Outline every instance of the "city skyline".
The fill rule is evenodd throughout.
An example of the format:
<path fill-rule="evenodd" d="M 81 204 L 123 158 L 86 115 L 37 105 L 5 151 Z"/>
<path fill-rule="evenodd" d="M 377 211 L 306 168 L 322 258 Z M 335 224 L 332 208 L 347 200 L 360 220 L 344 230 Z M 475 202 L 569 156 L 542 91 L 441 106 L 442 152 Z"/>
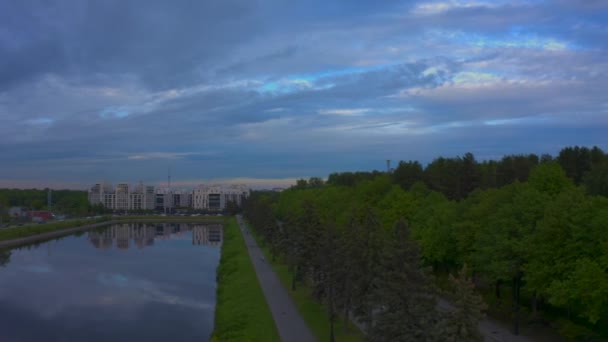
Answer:
<path fill-rule="evenodd" d="M 101 179 L 116 183 L 128 178 L 156 185 L 165 183 L 169 166 L 176 186 L 193 186 L 202 182 L 244 183 L 253 188 L 287 187 L 299 178 L 326 177 L 330 172 L 384 169 L 385 160 L 417 160 L 426 163 L 439 156 L 451 157 L 472 152 L 478 160 L 496 159 L 506 154 L 531 153 L 556 155 L 562 147 L 574 145 L 597 146 L 608 151 L 608 103 L 604 92 L 608 87 L 608 4 L 604 1 L 407 1 L 349 1 L 290 3 L 234 0 L 213 2 L 113 1 L 1 2 L 0 7 L 0 148 L 3 156 L 0 187 L 84 189 Z"/>
<path fill-rule="evenodd" d="M 179 189 L 168 187 L 157 187 L 140 183 L 134 186 L 125 182 L 114 185 L 108 182 L 94 184 L 88 191 L 88 201 L 90 205 L 95 206 L 99 205 L 109 210 L 119 211 L 140 210 L 170 211 L 187 208 L 198 210 L 212 210 L 217 211 L 226 210 L 232 203 L 237 206 L 241 206 L 243 202 L 249 195 L 251 190 L 244 184 L 221 185 L 217 184 L 200 184 L 192 189 Z"/>

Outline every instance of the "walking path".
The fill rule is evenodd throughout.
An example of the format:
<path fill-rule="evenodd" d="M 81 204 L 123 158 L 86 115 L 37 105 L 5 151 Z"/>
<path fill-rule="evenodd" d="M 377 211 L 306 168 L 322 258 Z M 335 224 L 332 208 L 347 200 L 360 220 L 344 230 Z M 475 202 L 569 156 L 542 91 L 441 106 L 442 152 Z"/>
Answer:
<path fill-rule="evenodd" d="M 237 215 L 237 221 L 248 249 L 249 255 L 256 272 L 258 280 L 263 291 L 267 302 L 273 316 L 279 334 L 282 341 L 289 342 L 311 342 L 316 340 L 312 332 L 308 327 L 298 312 L 286 289 L 285 289 L 277 276 L 273 271 L 271 267 L 265 260 L 262 252 L 253 238 L 248 232 L 241 215 Z"/>
<path fill-rule="evenodd" d="M 525 336 L 519 335 L 515 335 L 506 327 L 488 318 L 485 318 L 479 322 L 479 329 L 483 336 L 486 342 L 532 342 L 533 340 Z M 454 309 L 453 305 L 446 301 L 445 299 L 439 298 L 437 306 L 440 310 L 446 311 L 450 311 Z"/>

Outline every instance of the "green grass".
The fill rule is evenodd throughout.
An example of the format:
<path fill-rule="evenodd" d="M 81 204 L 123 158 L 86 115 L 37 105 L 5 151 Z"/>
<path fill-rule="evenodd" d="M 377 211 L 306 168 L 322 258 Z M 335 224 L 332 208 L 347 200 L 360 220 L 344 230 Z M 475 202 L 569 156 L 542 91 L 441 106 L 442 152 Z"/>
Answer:
<path fill-rule="evenodd" d="M 85 225 L 108 221 L 107 217 L 98 219 L 80 220 L 48 223 L 46 224 L 34 224 L 21 227 L 0 229 L 0 241 L 9 240 L 32 236 L 55 231 L 78 227 Z"/>
<path fill-rule="evenodd" d="M 261 341 L 265 342 L 280 341 L 273 319 L 260 286 L 254 269 L 249 257 L 244 240 L 237 225 L 235 218 L 231 218 L 226 221 L 224 228 L 224 239 L 221 252 L 220 264 L 218 270 L 218 280 L 217 301 L 215 313 L 215 326 L 212 341 Z"/>
<path fill-rule="evenodd" d="M 271 255 L 262 238 L 252 232 L 252 234 L 262 249 L 264 253 L 266 260 L 270 262 L 273 269 L 280 279 L 283 285 L 288 291 L 298 310 L 309 327 L 319 341 L 325 341 L 329 340 L 330 332 L 329 315 L 326 307 L 312 296 L 311 288 L 298 283 L 297 290 L 291 291 L 291 275 L 286 264 L 281 262 L 278 258 L 274 261 L 272 261 Z M 344 330 L 344 321 L 341 317 L 334 327 L 334 332 L 336 341 L 341 342 L 348 342 L 363 341 L 364 337 L 363 333 L 349 321 L 347 324 L 347 331 Z"/>

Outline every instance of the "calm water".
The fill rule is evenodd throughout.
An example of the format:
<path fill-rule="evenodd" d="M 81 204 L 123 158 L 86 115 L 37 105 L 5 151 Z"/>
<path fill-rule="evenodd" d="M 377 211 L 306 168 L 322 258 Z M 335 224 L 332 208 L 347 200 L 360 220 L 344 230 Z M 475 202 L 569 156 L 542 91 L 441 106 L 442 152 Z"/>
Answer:
<path fill-rule="evenodd" d="M 0 342 L 43 341 L 207 341 L 212 331 L 216 289 L 215 271 L 219 261 L 222 230 L 220 225 L 160 224 L 121 224 L 32 246 L 0 252 Z"/>

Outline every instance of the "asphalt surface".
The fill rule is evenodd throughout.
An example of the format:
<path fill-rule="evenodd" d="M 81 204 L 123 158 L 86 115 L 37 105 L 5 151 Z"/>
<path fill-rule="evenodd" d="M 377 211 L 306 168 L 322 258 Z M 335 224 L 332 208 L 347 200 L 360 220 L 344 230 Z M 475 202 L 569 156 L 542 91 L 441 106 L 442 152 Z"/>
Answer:
<path fill-rule="evenodd" d="M 541 336 L 532 337 L 521 335 L 514 335 L 508 326 L 506 326 L 502 323 L 486 317 L 479 322 L 479 330 L 484 337 L 484 342 L 530 342 L 561 341 L 560 337 L 553 334 L 540 337 Z M 454 309 L 453 305 L 444 299 L 439 297 L 437 307 L 441 310 L 450 311 Z M 522 320 L 522 326 L 525 324 Z"/>
<path fill-rule="evenodd" d="M 258 280 L 265 296 L 267 302 L 272 314 L 281 340 L 285 342 L 311 342 L 316 340 L 312 332 L 298 312 L 286 289 L 265 259 L 262 252 L 253 238 L 249 233 L 240 215 L 236 218 L 248 249 L 249 255 L 256 272 Z"/>

